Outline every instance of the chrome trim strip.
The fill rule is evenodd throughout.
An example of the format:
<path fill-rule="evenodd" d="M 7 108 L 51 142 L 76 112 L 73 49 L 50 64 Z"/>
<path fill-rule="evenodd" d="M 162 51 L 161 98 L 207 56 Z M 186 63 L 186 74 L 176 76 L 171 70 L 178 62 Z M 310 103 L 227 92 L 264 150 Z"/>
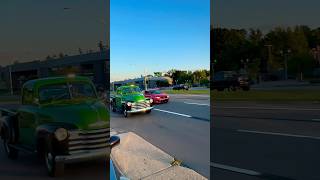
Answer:
<path fill-rule="evenodd" d="M 126 112 L 130 113 L 142 112 L 153 109 L 153 107 L 147 107 L 149 108 L 137 109 L 132 109 L 129 111 Z"/>
<path fill-rule="evenodd" d="M 74 153 L 70 155 L 63 155 L 57 156 L 55 157 L 55 161 L 60 162 L 68 163 L 79 162 L 92 159 L 105 158 L 106 158 L 109 156 L 110 152 L 110 148 L 103 148 L 105 149 L 93 150 L 85 150 L 80 152 Z"/>
<path fill-rule="evenodd" d="M 106 143 L 95 145 L 81 145 L 77 146 L 69 147 L 69 151 L 71 151 L 75 149 L 80 149 L 81 151 L 81 148 L 85 148 L 83 149 L 88 148 L 99 148 L 106 147 L 108 145 L 107 142 Z"/>
<path fill-rule="evenodd" d="M 96 143 L 101 143 L 99 142 L 103 143 L 107 142 L 111 139 L 109 138 L 102 138 L 104 139 L 89 140 L 85 140 L 71 141 L 70 140 L 69 145 L 83 144 Z"/>
<path fill-rule="evenodd" d="M 73 134 L 75 135 L 70 135 L 69 140 L 71 141 L 76 140 L 80 140 L 80 139 L 84 140 L 86 139 L 101 138 L 110 137 L 110 134 L 108 133 L 104 133 L 106 134 L 89 135 L 81 135 Z"/>

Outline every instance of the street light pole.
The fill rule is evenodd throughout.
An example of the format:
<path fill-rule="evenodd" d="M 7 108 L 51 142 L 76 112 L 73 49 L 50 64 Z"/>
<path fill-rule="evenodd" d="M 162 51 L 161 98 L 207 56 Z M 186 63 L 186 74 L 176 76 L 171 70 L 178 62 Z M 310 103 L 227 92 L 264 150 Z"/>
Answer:
<path fill-rule="evenodd" d="M 10 86 L 10 90 L 12 96 L 13 94 L 13 88 L 12 75 L 12 65 L 10 65 L 9 68 L 9 72 Z"/>
<path fill-rule="evenodd" d="M 291 52 L 290 48 L 289 50 L 288 48 L 287 51 L 282 51 L 281 49 L 280 54 L 284 56 L 284 72 L 285 80 L 288 80 L 288 57 Z"/>
<path fill-rule="evenodd" d="M 144 68 L 144 84 L 145 90 L 149 89 L 147 87 L 147 81 L 146 68 Z"/>
<path fill-rule="evenodd" d="M 285 80 L 289 79 L 288 78 L 287 66 L 287 62 L 288 54 L 286 54 L 285 57 Z"/>

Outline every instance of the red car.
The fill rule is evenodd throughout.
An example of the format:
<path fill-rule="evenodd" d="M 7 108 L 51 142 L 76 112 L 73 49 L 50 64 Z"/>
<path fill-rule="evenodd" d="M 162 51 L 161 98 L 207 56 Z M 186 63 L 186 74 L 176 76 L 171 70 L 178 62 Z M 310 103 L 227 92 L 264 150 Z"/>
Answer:
<path fill-rule="evenodd" d="M 153 103 L 156 104 L 163 103 L 167 103 L 169 100 L 169 95 L 166 94 L 162 92 L 158 89 L 149 89 L 144 92 L 144 96 L 147 98 L 153 99 Z"/>

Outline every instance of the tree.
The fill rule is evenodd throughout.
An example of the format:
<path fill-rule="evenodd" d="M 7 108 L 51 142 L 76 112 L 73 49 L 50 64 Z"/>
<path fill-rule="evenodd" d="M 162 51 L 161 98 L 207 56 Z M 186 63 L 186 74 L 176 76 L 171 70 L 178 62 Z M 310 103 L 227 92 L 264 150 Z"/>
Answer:
<path fill-rule="evenodd" d="M 172 70 L 167 71 L 167 73 L 165 73 L 165 76 L 173 78 L 173 75 L 176 70 L 174 69 L 170 69 Z"/>
<path fill-rule="evenodd" d="M 64 56 L 64 55 L 61 51 L 59 54 L 59 58 L 63 58 Z"/>
<path fill-rule="evenodd" d="M 83 53 L 83 52 L 81 48 L 78 48 L 78 51 L 80 55 Z"/>
<path fill-rule="evenodd" d="M 197 70 L 193 72 L 193 83 L 196 83 L 200 85 L 202 80 L 207 79 L 207 75 L 206 70 Z"/>
<path fill-rule="evenodd" d="M 102 41 L 100 40 L 98 44 L 99 50 L 102 51 L 104 50 L 104 46 Z"/>
<path fill-rule="evenodd" d="M 162 76 L 162 72 L 154 72 L 154 76 L 157 77 L 161 77 Z"/>

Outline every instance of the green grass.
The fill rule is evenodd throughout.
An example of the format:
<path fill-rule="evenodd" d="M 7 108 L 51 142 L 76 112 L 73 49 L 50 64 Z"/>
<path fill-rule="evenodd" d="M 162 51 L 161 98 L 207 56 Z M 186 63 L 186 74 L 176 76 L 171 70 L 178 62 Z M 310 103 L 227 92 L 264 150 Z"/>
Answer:
<path fill-rule="evenodd" d="M 270 101 L 268 102 L 273 101 L 281 102 L 280 101 L 286 102 L 291 101 L 320 101 L 320 94 L 319 90 L 251 90 L 249 91 L 242 91 L 228 92 L 226 91 L 222 92 L 212 91 L 211 94 L 213 101 Z"/>
<path fill-rule="evenodd" d="M 162 91 L 168 94 L 205 94 L 209 95 L 209 92 L 211 91 L 207 90 L 164 90 Z"/>

